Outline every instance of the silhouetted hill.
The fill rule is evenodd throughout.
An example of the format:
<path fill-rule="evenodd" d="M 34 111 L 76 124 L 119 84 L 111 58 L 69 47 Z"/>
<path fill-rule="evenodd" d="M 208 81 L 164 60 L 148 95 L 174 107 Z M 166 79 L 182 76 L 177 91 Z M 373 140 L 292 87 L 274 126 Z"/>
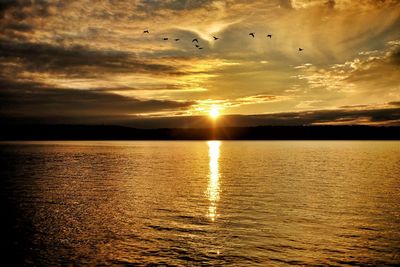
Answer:
<path fill-rule="evenodd" d="M 276 126 L 242 127 L 206 128 L 188 128 L 138 129 L 120 126 L 88 125 L 1 125 L 0 140 L 207 140 L 211 139 L 228 140 L 400 140 L 400 127 L 382 127 L 360 126 Z"/>

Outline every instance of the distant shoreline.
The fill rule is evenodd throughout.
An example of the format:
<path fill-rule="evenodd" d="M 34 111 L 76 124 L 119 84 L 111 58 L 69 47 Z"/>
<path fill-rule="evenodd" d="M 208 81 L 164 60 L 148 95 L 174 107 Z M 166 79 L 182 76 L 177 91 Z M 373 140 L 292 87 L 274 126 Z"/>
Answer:
<path fill-rule="evenodd" d="M 0 141 L 43 141 L 47 140 L 52 141 L 79 141 L 122 140 L 400 140 L 400 126 L 395 126 L 386 127 L 380 126 L 276 126 L 240 127 L 206 128 L 172 128 L 150 129 L 139 129 L 122 126 L 102 125 L 1 125 Z"/>

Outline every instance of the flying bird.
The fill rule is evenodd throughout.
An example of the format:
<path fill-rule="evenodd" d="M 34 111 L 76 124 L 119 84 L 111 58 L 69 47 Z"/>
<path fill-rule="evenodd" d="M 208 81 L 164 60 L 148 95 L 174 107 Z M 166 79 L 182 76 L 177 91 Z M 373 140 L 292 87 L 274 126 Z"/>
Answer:
<path fill-rule="evenodd" d="M 145 35 L 145 33 L 149 34 L 149 30 L 144 30 L 143 32 Z"/>
<path fill-rule="evenodd" d="M 191 41 L 193 42 L 197 42 L 198 44 L 198 38 L 197 40 L 196 38 Z"/>
<path fill-rule="evenodd" d="M 181 39 L 177 38 L 176 37 L 175 41 L 179 41 Z"/>
<path fill-rule="evenodd" d="M 218 40 L 220 38 L 213 36 L 214 40 Z"/>
<path fill-rule="evenodd" d="M 299 48 L 299 50 L 300 52 L 304 50 L 303 48 Z"/>
<path fill-rule="evenodd" d="M 272 38 L 272 35 L 270 34 L 268 34 L 267 37 Z"/>
<path fill-rule="evenodd" d="M 168 38 L 163 38 L 163 40 L 168 40 Z"/>
<path fill-rule="evenodd" d="M 255 33 L 249 33 L 249 35 L 250 35 L 254 38 L 255 37 Z"/>

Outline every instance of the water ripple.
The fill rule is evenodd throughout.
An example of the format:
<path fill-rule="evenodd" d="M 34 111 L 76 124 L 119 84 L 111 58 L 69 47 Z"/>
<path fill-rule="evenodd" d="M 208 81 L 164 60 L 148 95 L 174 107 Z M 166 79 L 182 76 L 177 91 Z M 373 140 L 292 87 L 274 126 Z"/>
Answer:
<path fill-rule="evenodd" d="M 0 144 L 1 207 L 5 215 L 3 221 L 4 237 L 0 240 L 5 257 L 1 260 L 15 266 L 91 265 L 138 266 L 339 266 L 397 266 L 400 262 L 400 159 L 400 142 L 229 142 L 211 141 L 207 142 L 51 142 Z"/>

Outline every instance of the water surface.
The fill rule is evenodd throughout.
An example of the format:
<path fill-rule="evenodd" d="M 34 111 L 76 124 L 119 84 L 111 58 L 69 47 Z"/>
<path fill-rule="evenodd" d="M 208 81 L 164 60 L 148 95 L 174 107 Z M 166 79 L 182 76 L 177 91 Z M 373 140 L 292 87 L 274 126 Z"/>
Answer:
<path fill-rule="evenodd" d="M 314 141 L 235 141 L 151 142 L 136 141 L 132 142 L 28 142 L 0 144 L 1 176 L 1 200 L 3 219 L 1 246 L 12 265 L 148 265 L 155 264 L 177 266 L 187 265 L 216 266 L 220 265 L 247 266 L 326 265 L 338 266 L 359 265 L 397 265 L 400 261 L 400 142 Z"/>

